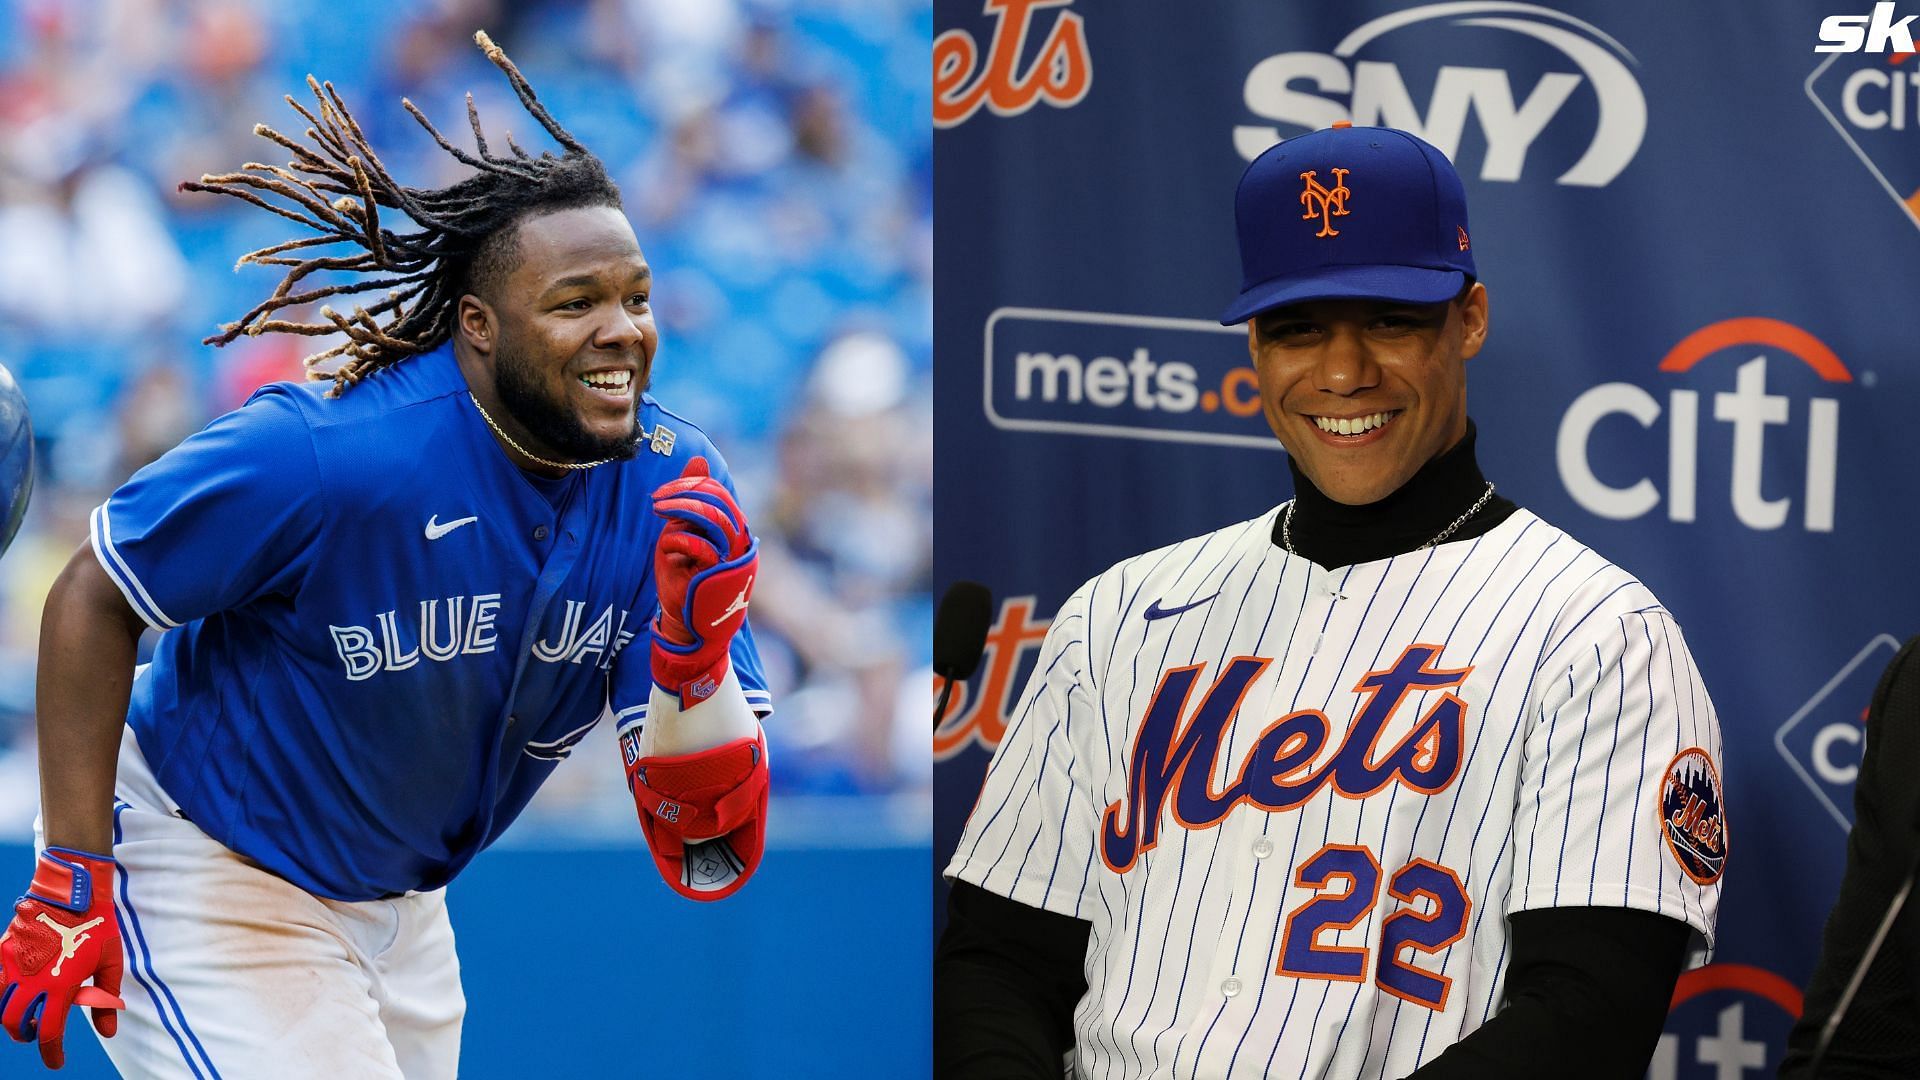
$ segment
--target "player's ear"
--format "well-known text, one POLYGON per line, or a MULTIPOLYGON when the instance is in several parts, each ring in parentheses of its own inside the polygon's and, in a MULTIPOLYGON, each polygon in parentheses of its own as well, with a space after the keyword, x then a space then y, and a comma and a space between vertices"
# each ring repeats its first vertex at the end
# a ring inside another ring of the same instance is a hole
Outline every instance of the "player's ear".
POLYGON ((1257 331, 1254 321, 1250 319, 1247 324, 1248 334, 1248 345, 1250 357, 1257 361, 1259 353, 1259 340, 1257 331))
POLYGON ((1483 348, 1488 329, 1488 302, 1487 291, 1482 283, 1474 282, 1459 301, 1463 331, 1462 359, 1470 359, 1483 348))
POLYGON ((498 324, 493 309, 486 302, 473 293, 466 293, 460 299, 457 305, 455 323, 455 331, 471 349, 480 354, 490 355, 498 324))

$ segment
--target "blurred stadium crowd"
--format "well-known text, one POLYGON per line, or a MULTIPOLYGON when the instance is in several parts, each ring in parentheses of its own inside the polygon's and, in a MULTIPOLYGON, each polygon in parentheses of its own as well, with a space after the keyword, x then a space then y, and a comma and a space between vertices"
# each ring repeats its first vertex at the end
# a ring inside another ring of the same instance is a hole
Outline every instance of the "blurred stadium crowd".
MULTIPOLYGON (((470 40, 483 27, 510 53, 557 118, 609 164, 656 276, 653 297, 663 341, 655 372, 655 397, 701 424, 727 456, 764 549, 753 615, 778 708, 769 728, 775 763, 774 843, 846 843, 850 831, 918 841, 926 834, 931 444, 931 143, 925 67, 932 18, 927 0, 579 0, 542 4, 487 0, 0 0, 8 31, 0 39, 0 360, 19 377, 34 415, 39 482, 25 527, 0 565, 0 836, 27 836, 37 793, 32 741, 35 651, 41 607, 54 576, 86 534, 87 513, 123 479, 267 381, 301 377, 300 358, 332 341, 269 335, 213 350, 199 341, 267 295, 279 278, 271 268, 233 268, 240 253, 298 235, 291 223, 229 199, 176 192, 178 182, 257 160, 284 164, 284 152, 250 133, 256 121, 296 133, 306 126, 281 99, 312 73, 333 82, 396 178, 415 186, 441 186, 463 171, 400 108, 405 95, 459 142, 469 89, 490 132, 508 130, 538 153, 537 127, 470 40)), ((613 742, 603 726, 555 776, 515 833, 538 836, 541 823, 634 832, 613 742)))

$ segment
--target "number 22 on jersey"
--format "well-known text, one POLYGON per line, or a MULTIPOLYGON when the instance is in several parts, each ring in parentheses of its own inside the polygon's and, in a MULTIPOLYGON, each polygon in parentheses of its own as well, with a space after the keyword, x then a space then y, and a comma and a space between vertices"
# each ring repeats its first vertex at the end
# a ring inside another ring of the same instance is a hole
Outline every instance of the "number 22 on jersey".
MULTIPOLYGON (((1349 929, 1362 923, 1379 900, 1382 870, 1370 849, 1361 845, 1328 844, 1299 864, 1294 884, 1323 891, 1288 914, 1276 974, 1337 981, 1362 982, 1368 977, 1369 949, 1362 947, 1325 945, 1318 940, 1322 932, 1349 929)), ((1417 857, 1393 873, 1387 884, 1388 895, 1402 904, 1383 920, 1372 976, 1382 990, 1411 1003, 1443 1011, 1452 980, 1419 968, 1399 955, 1405 950, 1432 955, 1463 938, 1472 906, 1457 875, 1443 866, 1417 857), (1422 898, 1431 905, 1423 914, 1422 898)))

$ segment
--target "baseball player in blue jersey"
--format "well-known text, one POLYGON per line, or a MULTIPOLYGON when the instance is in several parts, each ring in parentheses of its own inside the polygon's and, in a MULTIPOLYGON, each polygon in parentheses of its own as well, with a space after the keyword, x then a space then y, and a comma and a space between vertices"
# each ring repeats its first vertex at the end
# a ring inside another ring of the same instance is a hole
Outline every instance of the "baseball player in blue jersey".
POLYGON ((1222 322, 1247 322, 1264 415, 1288 452, 1295 498, 1253 518, 1123 561, 1080 587, 1061 605, 952 859, 950 920, 935 963, 936 1075, 954 1080, 1079 1077, 1119 1080, 1638 1078, 1647 1070, 1679 972, 1709 956, 1727 851, 1717 718, 1675 619, 1638 580, 1496 491, 1476 464, 1465 368, 1488 337, 1488 291, 1476 279, 1463 187, 1447 158, 1407 132, 1344 125, 1282 141, 1247 166, 1235 199, 1244 285, 1222 322))
POLYGON ((58 1069, 69 1006, 84 1004, 120 1072, 135 1077, 454 1076, 464 1004, 442 887, 512 823, 544 780, 601 718, 612 716, 648 845, 668 885, 693 899, 719 899, 740 888, 760 860, 767 796, 766 689, 746 618, 757 553, 720 456, 699 429, 645 393, 658 339, 649 305, 650 271, 601 163, 552 119, 499 48, 477 39, 564 154, 491 153, 469 105, 478 154, 457 149, 413 113, 474 174, 441 191, 404 187, 387 174, 331 86, 316 85, 305 142, 256 128, 293 155, 286 169, 259 165, 185 186, 262 204, 314 231, 242 260, 290 267, 278 291, 210 342, 269 331, 342 334, 331 385, 275 383, 138 473, 92 513, 91 536, 55 584, 46 608, 38 674, 44 853, 0 943, 0 1025, 58 1069), (374 289, 379 302, 303 324, 277 317, 284 309, 374 289), (136 642, 146 628, 162 631, 151 664, 135 672, 136 642), (317 269, 357 275, 333 286, 303 281, 317 269))

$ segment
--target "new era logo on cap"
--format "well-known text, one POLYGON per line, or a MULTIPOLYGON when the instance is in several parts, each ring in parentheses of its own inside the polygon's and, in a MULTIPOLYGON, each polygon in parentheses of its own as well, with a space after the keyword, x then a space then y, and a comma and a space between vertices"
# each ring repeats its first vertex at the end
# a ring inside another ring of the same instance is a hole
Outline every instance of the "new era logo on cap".
POLYGON ((1236 193, 1236 222, 1243 273, 1241 292, 1219 320, 1230 325, 1277 306, 1319 299, 1374 299, 1414 303, 1437 303, 1455 297, 1476 272, 1468 241, 1464 189, 1452 165, 1437 149, 1405 131, 1375 127, 1354 127, 1344 120, 1327 129, 1288 139, 1266 150, 1245 169, 1236 193))

